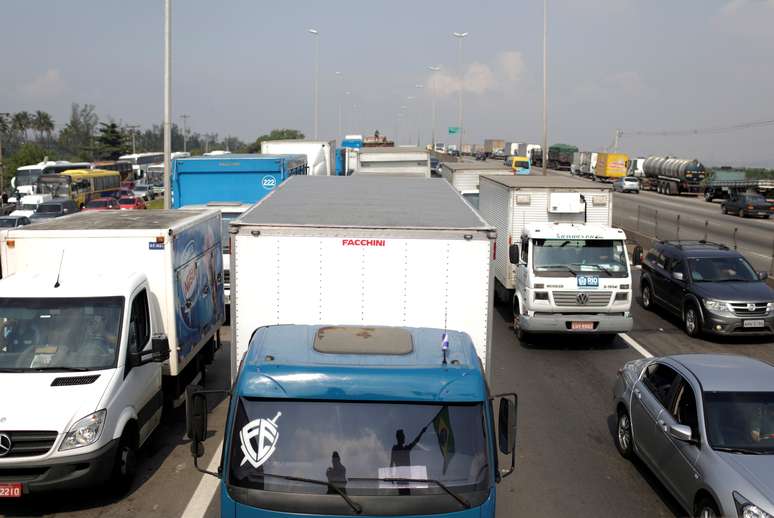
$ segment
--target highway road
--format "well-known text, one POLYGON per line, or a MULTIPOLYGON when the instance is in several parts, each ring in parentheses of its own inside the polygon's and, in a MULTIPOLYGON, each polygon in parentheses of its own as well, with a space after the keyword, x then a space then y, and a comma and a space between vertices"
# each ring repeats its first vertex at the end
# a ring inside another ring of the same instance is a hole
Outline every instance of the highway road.
MULTIPOLYGON (((578 517, 637 517, 682 516, 683 511, 642 463, 625 461, 618 454, 613 441, 612 389, 617 370, 625 362, 643 355, 629 344, 636 343, 642 351, 656 355, 692 352, 730 352, 752 356, 774 362, 774 350, 770 341, 761 339, 690 340, 680 329, 677 321, 659 312, 645 312, 637 301, 633 307, 636 328, 625 338, 619 337, 612 345, 600 346, 591 338, 581 340, 564 336, 545 337, 530 344, 519 343, 509 325, 506 308, 496 307, 493 324, 494 370, 493 388, 496 392, 515 391, 519 394, 517 471, 498 486, 498 517, 563 516, 569 512, 578 517)), ((84 518, 131 516, 188 517, 194 518, 218 516, 217 479, 194 470, 183 428, 183 414, 175 424, 164 426, 141 456, 139 479, 130 493, 122 499, 94 490, 0 504, 0 514, 7 516, 40 516, 84 518)), ((217 468, 218 460, 211 461, 222 438, 225 419, 225 401, 213 401, 209 425, 212 436, 206 441, 207 452, 200 465, 217 468)), ((228 335, 226 331, 225 343, 208 375, 207 385, 211 388, 225 387, 227 381, 228 335)))

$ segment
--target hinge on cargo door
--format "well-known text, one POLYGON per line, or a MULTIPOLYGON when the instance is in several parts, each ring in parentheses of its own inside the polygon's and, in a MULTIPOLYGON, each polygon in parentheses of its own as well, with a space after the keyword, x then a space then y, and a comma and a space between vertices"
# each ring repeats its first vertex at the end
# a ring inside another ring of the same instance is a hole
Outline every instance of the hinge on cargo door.
POLYGON ((259 237, 261 235, 261 231, 259 230, 252 230, 251 233, 251 235, 255 237, 259 237))

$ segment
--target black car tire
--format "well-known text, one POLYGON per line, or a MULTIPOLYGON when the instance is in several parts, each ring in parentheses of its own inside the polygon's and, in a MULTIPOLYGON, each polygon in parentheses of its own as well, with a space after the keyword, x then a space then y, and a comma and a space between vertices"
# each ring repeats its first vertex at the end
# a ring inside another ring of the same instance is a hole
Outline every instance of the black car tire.
POLYGON ((740 218, 745 218, 745 216, 744 209, 742 209, 740 208, 737 214, 740 218))
POLYGON ((646 310, 651 311, 653 310, 653 292, 649 282, 646 281, 641 284, 642 307, 646 310))
POLYGON ((717 506, 710 498, 704 496, 699 502, 696 507, 695 512, 695 516, 698 518, 715 518, 720 516, 717 506))
POLYGON ((722 214, 726 215, 728 214, 728 210, 725 204, 724 203, 721 207, 721 210, 722 214))
POLYGON ((695 303, 688 303, 685 308, 683 318, 684 329, 687 335, 692 338, 698 338, 701 334, 701 314, 695 303))
POLYGON ((119 494, 124 494, 129 490, 136 474, 137 470, 137 451, 129 431, 125 430, 120 440, 114 464, 111 483, 111 487, 119 494))
POLYGON ((615 437, 614 437, 616 447, 619 453, 623 458, 631 460, 634 456, 633 443, 633 437, 631 429, 631 420, 626 410, 619 410, 617 414, 617 420, 615 437))

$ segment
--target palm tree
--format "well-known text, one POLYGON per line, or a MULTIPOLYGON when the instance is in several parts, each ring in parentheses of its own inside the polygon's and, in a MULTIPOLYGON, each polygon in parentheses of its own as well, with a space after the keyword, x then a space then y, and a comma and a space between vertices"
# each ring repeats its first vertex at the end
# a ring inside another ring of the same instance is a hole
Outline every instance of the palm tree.
POLYGON ((47 141, 50 140, 51 134, 55 128, 54 122, 51 116, 46 112, 37 110, 32 118, 32 126, 38 134, 38 140, 42 140, 45 135, 47 141))
POLYGON ((28 137, 27 133, 31 126, 32 118, 29 112, 25 111, 21 111, 14 114, 12 118, 12 127, 14 131, 21 134, 24 141, 28 141, 28 137))

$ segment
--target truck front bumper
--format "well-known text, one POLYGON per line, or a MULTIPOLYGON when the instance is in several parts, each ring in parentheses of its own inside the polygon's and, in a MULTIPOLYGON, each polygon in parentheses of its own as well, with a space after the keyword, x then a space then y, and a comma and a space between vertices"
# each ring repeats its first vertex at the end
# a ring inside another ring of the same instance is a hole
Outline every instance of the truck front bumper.
POLYGON ((583 314, 561 313, 557 314, 537 313, 532 316, 520 315, 519 320, 519 326, 523 331, 531 333, 548 333, 597 334, 608 334, 629 332, 633 327, 633 319, 629 313, 598 314, 583 314), (581 327, 587 328, 572 328, 582 326, 573 326, 573 323, 591 323, 581 327))
POLYGON ((22 493, 26 494, 57 490, 66 490, 96 486, 109 481, 116 457, 119 440, 115 439, 96 451, 80 455, 75 455, 22 464, 6 465, 0 465, 0 482, 7 483, 17 482, 22 484, 22 493))

